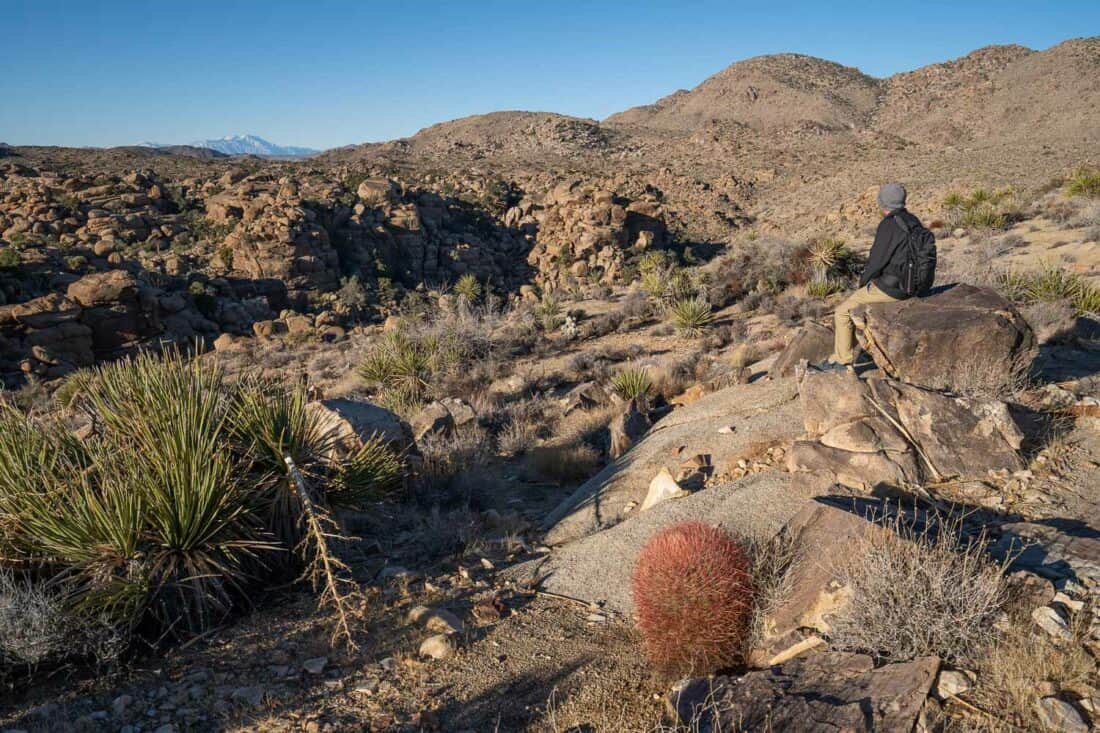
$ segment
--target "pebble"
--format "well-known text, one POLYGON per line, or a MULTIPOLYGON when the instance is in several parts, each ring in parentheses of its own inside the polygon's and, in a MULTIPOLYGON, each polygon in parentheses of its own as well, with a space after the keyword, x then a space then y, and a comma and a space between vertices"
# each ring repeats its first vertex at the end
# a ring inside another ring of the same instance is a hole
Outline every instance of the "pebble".
POLYGON ((234 689, 230 696, 232 700, 246 704, 253 707, 257 706, 262 702, 265 695, 265 689, 259 686, 248 686, 234 689))
POLYGON ((424 640, 419 647, 419 652, 420 656, 440 660, 445 659, 453 655, 454 651, 454 647, 449 634, 436 634, 424 640))
POLYGON ((319 657, 306 660, 302 663, 302 667, 307 673, 316 675, 321 674, 328 662, 327 657, 319 657))
POLYGON ((972 681, 966 672, 957 670, 943 670, 940 673, 936 683, 935 693, 937 698, 941 700, 946 700, 950 698, 956 697, 968 691, 972 686, 972 681))
POLYGON ((112 708, 115 714, 119 716, 123 715, 125 712, 133 702, 133 697, 127 694, 123 694, 115 698, 112 703, 112 708))
POLYGON ((1053 636, 1063 639, 1070 639, 1072 635, 1064 618, 1053 608, 1049 606, 1041 606, 1032 611, 1032 619, 1045 631, 1053 636))
POLYGON ((1089 727, 1075 708, 1067 702, 1055 697, 1046 697, 1038 701, 1037 706, 1038 716, 1045 729, 1065 733, 1088 733, 1089 727))
POLYGON ((411 623, 421 623, 429 630, 445 634, 457 634, 463 632, 463 623, 456 615, 445 609, 435 609, 424 606, 416 606, 408 613, 408 618, 411 623))

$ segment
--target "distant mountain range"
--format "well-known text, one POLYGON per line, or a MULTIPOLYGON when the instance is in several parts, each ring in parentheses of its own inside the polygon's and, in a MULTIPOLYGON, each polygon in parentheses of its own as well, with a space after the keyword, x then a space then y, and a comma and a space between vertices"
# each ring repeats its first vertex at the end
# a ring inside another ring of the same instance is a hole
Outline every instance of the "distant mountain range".
MULTIPOLYGON (((229 155, 254 155, 268 157, 306 157, 320 152, 310 148, 294 146, 280 146, 253 134, 229 136, 217 139, 211 139, 187 143, 192 147, 211 149, 229 155)), ((139 144, 145 147, 162 148, 175 147, 171 144, 167 144, 148 142, 143 142, 139 144)))

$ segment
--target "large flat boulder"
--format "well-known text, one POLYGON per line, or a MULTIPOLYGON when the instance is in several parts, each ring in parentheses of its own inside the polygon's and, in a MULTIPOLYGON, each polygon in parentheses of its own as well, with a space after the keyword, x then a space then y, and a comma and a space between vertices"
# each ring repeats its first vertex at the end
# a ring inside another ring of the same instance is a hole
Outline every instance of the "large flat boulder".
POLYGON ((636 558, 644 544, 660 529, 676 522, 692 520, 718 524, 735 536, 767 539, 777 534, 787 521, 799 512, 809 498, 827 488, 801 477, 794 482, 788 474, 772 471, 751 475, 727 484, 720 484, 681 498, 667 500, 646 511, 631 516, 615 526, 555 549, 547 556, 509 569, 507 576, 523 584, 537 582, 542 589, 591 602, 604 603, 610 609, 627 614, 633 613, 630 580, 636 558))
POLYGON ((330 432, 341 453, 352 453, 373 436, 377 436, 396 451, 403 453, 415 449, 412 430, 408 423, 391 411, 368 402, 348 399, 336 398, 310 402, 306 408, 317 419, 321 429, 326 432, 330 432))
POLYGON ((922 657, 909 662, 885 665, 876 669, 870 655, 831 652, 804 657, 770 669, 750 672, 739 677, 718 676, 685 680, 674 689, 669 699, 669 705, 685 728, 702 733, 718 733, 722 731, 797 731, 804 733, 836 733, 840 731, 877 731, 885 733, 910 733, 939 670, 939 660, 935 657, 922 657))
POLYGON ((927 297, 892 303, 867 304, 856 308, 851 313, 861 342, 880 368, 894 378, 934 389, 956 390, 973 384, 994 386, 1009 383, 1036 357, 1036 342, 1031 328, 1014 306, 994 291, 959 283, 927 297))
POLYGON ((665 467, 675 469, 683 459, 696 455, 707 455, 716 476, 723 476, 741 458, 770 443, 789 443, 800 434, 800 412, 797 398, 798 388, 793 378, 734 386, 707 395, 692 404, 677 410, 655 424, 636 445, 580 487, 549 514, 543 524, 547 544, 556 545, 571 541, 614 525, 643 503, 652 480, 665 467))
POLYGON ((1019 451, 1024 437, 1004 402, 958 397, 888 379, 861 380, 851 371, 806 373, 799 388, 807 438, 794 442, 788 457, 788 466, 792 471, 821 473, 848 487, 866 490, 881 484, 897 486, 950 479, 983 479, 993 472, 1022 470, 1025 466, 1019 451))

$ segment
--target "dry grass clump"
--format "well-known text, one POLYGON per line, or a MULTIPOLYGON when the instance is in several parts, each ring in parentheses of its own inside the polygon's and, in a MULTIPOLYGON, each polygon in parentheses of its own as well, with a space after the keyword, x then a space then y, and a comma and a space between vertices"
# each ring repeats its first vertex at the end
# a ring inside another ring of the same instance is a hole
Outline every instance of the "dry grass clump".
POLYGON ((1043 725, 1036 712, 1039 699, 1054 694, 1069 694, 1070 698, 1088 695, 1095 682, 1095 662, 1083 645, 1087 637, 1086 612, 1078 614, 1071 627, 1072 639, 1060 640, 1036 629, 1030 618, 1019 619, 1002 635, 982 650, 977 663, 978 678, 974 689, 966 693, 966 699, 988 714, 983 719, 972 721, 976 727, 968 729, 984 731, 1043 730, 1043 725))
POLYGON ((985 538, 963 539, 958 522, 932 517, 918 530, 900 516, 882 522, 889 531, 868 533, 851 560, 837 570, 843 583, 851 587, 852 599, 832 621, 831 643, 839 649, 869 653, 888 661, 900 661, 933 654, 952 664, 972 659, 995 638, 993 624, 1009 596, 1002 565, 994 562, 986 555, 985 538))
POLYGON ((95 369, 82 379, 71 401, 72 408, 88 413, 97 428, 93 438, 78 442, 54 419, 33 420, 11 408, 0 409, 0 545, 6 558, 55 578, 68 612, 84 618, 105 618, 122 630, 177 634, 203 631, 246 602, 252 584, 332 560, 330 531, 316 532, 328 523, 330 485, 350 505, 391 491, 400 477, 401 463, 380 442, 369 442, 344 466, 332 450, 333 441, 306 409, 305 386, 285 390, 253 379, 229 386, 218 369, 199 359, 188 363, 178 351, 161 358, 148 354, 95 369), (300 468, 305 482, 298 482, 288 470, 287 458, 300 468))
POLYGON ((645 655, 658 672, 669 675, 707 674, 741 661, 750 628, 754 596, 751 561, 741 546, 721 528, 697 522, 684 522, 662 529, 648 541, 639 554, 632 576, 632 589, 645 655))
POLYGON ((541 477, 562 484, 570 484, 586 480, 599 471, 601 464, 600 452, 587 443, 580 441, 571 441, 564 443, 544 445, 533 448, 528 455, 529 466, 541 477))
POLYGON ((42 665, 51 665, 73 657, 87 657, 99 664, 112 664, 123 651, 123 639, 112 625, 101 619, 75 617, 66 609, 64 598, 55 590, 49 590, 41 584, 18 578, 11 570, 0 570, 0 681, 4 679, 18 667, 33 669, 42 665))

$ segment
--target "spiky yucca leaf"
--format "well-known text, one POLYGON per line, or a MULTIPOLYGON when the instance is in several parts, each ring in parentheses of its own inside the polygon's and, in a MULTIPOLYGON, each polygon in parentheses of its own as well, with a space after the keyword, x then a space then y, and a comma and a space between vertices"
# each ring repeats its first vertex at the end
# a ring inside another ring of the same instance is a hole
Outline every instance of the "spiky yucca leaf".
POLYGON ((712 307, 709 301, 702 297, 680 299, 672 302, 668 309, 675 326, 689 336, 698 336, 706 326, 710 325, 714 319, 712 307))
POLYGON ((308 400, 304 386, 288 389, 264 380, 249 379, 236 386, 232 397, 228 420, 229 430, 236 445, 248 458, 253 479, 261 489, 265 508, 263 513, 275 535, 292 546, 300 540, 302 513, 297 492, 287 474, 285 459, 289 456, 301 470, 311 477, 320 476, 324 469, 324 463, 336 443, 334 431, 325 429, 318 414, 307 409, 308 400))
POLYGON ((613 392, 625 401, 629 401, 637 397, 646 397, 654 385, 647 368, 643 366, 628 366, 617 373, 610 379, 610 386, 613 392))
POLYGON ((1078 167, 1070 176, 1067 180, 1066 191, 1071 196, 1100 197, 1100 170, 1091 170, 1084 167, 1078 167))
POLYGON ((329 502, 334 506, 358 508, 367 502, 388 498, 401 488, 404 467, 400 456, 392 450, 381 436, 372 435, 355 451, 340 463, 334 480, 326 493, 329 502))
POLYGON ((456 295, 464 299, 469 303, 474 303, 479 299, 482 293, 482 286, 475 276, 471 274, 463 274, 456 282, 453 289, 456 295))

